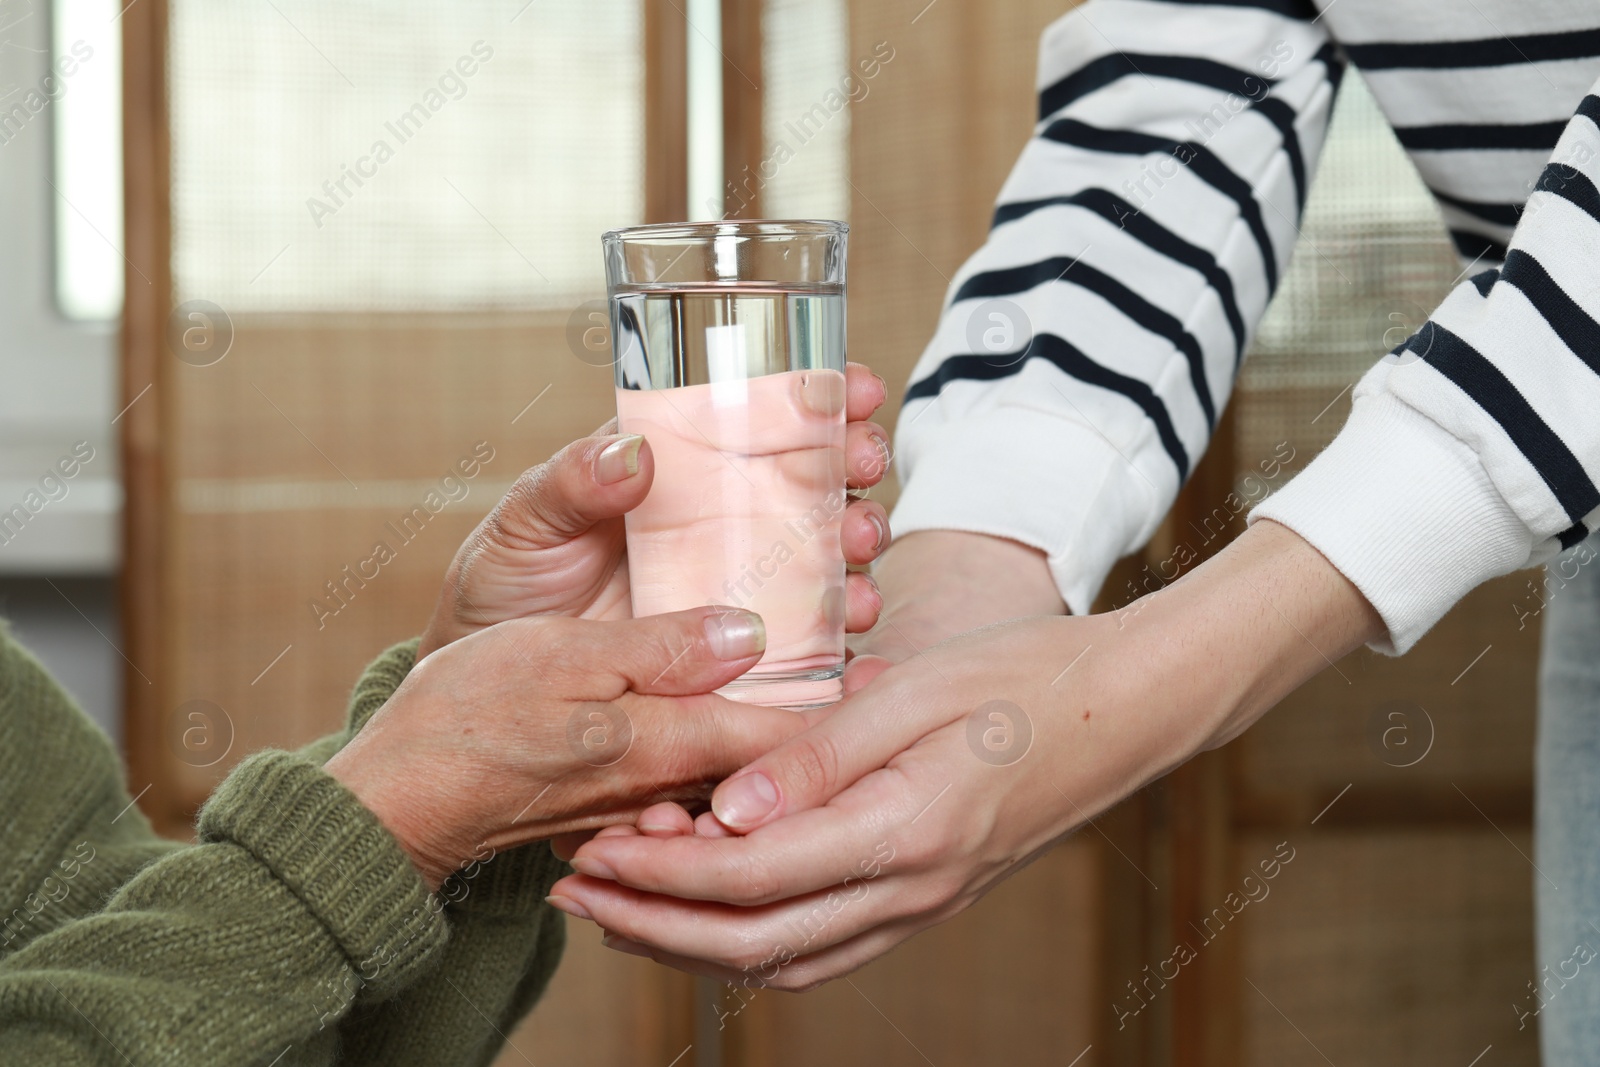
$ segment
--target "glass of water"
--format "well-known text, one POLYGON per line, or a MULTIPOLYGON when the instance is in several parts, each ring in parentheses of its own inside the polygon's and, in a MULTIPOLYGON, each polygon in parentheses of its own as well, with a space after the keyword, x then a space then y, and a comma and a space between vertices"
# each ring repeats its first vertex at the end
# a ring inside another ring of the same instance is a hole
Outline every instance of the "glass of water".
POLYGON ((612 325, 619 429, 647 437, 655 458, 654 482, 646 500, 625 518, 633 614, 643 616, 705 605, 725 605, 757 612, 767 627, 767 650, 757 665, 722 691, 730 699, 782 707, 809 708, 839 700, 844 659, 845 575, 839 528, 848 500, 845 483, 845 223, 829 221, 726 221, 642 226, 608 232, 603 237, 612 325))

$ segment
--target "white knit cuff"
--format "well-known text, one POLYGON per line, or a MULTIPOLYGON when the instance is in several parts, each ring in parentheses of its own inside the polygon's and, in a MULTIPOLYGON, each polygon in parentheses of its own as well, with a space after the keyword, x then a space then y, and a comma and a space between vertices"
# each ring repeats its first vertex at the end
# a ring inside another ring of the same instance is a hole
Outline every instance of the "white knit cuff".
POLYGON ((1409 650, 1453 605, 1479 584, 1529 564, 1533 542, 1531 534, 1499 493, 1473 449, 1394 396, 1378 394, 1357 398, 1350 418, 1336 438, 1306 469, 1252 512, 1249 520, 1270 519, 1292 529, 1319 550, 1370 602, 1388 627, 1388 639, 1370 645, 1377 651, 1396 656, 1409 650))
POLYGON ((1008 408, 937 427, 921 448, 891 518, 894 535, 937 529, 980 533, 1014 540, 1044 551, 1058 588, 1071 611, 1086 615, 1114 562, 1141 544, 1160 509, 1151 480, 1165 476, 1131 469, 1129 460, 1098 431, 1055 414, 1019 408, 1008 408))

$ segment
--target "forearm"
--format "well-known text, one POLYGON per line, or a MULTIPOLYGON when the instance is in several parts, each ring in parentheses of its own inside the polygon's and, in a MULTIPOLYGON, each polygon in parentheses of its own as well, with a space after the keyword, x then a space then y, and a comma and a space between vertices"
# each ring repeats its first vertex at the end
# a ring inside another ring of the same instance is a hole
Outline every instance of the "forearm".
POLYGON ((954 276, 940 323, 912 374, 895 440, 904 487, 892 519, 895 531, 962 530, 1005 538, 1042 550, 1055 585, 1076 614, 1088 613, 1113 563, 1149 540, 1207 446, 1248 343, 1293 249, 1293 218, 1303 204, 1342 67, 1315 18, 1298 19, 1255 5, 1200 5, 1091 0, 1050 26, 1041 43, 1039 125, 1003 188, 988 239, 954 276), (1193 115, 1205 136, 1172 140, 1176 117, 1193 115))
MULTIPOLYGON (((280 1064, 330 1062, 354 1064, 487 1063, 548 981, 562 953, 563 919, 543 903, 549 884, 568 870, 540 843, 468 867, 434 901, 418 891, 419 917, 443 914, 452 934, 428 974, 393 993, 398 950, 374 949, 351 961, 288 886, 249 849, 223 840, 192 847, 156 838, 125 792, 111 747, 31 657, 0 637, 0 727, 19 766, 0 776, 0 795, 11 818, 0 823, 6 906, 0 950, 0 1023, 20 1063, 102 1062, 107 1037, 139 1063, 137 1051, 154 1042, 163 1062, 266 1062, 293 1046, 280 1064), (171 1032, 191 1025, 196 1004, 230 1032, 202 1057, 171 1032), (128 979, 139 980, 137 1005, 123 993, 128 979), (72 774, 52 773, 57 747, 72 774), (124 954, 116 948, 133 944, 141 951, 124 954)), ((404 680, 415 660, 414 641, 393 647, 371 663, 354 689, 345 727, 308 745, 289 760, 326 795, 332 783, 314 769, 340 750, 404 680)), ((263 794, 224 785, 263 826, 303 816, 300 792, 263 794)), ((333 793, 342 824, 384 834, 353 799, 333 793)), ((396 847, 387 842, 401 886, 416 879, 396 847)), ((319 879, 302 862, 282 868, 291 882, 319 879)), ((376 895, 370 881, 354 888, 359 908, 372 909, 376 895)), ((374 935, 382 917, 368 914, 361 924, 374 935)), ((348 839, 333 855, 351 856, 348 839)))
MULTIPOLYGON (((965 696, 956 706, 980 707, 993 700, 1011 703, 1031 719, 1032 745, 1045 755, 1046 776, 1029 802, 1053 813, 1051 823, 1041 824, 1028 849, 1058 838, 1198 754, 1231 741, 1302 684, 1384 631, 1381 619, 1353 585, 1304 539, 1274 522, 1259 521, 1215 557, 1176 582, 1117 612, 1074 618, 1029 620, 956 639, 926 654, 938 667, 938 685, 965 696)), ((927 693, 913 684, 906 696, 925 701, 927 693)))
POLYGON ((287 1062, 301 1064, 333 1063, 336 1030, 329 1024, 347 1005, 345 998, 322 991, 344 991, 351 970, 333 946, 315 943, 306 924, 291 921, 295 903, 287 892, 255 892, 230 897, 232 904, 247 904, 260 926, 246 932, 235 916, 221 916, 222 899, 202 893, 187 908, 177 904, 188 888, 208 885, 217 874, 248 880, 248 858, 221 847, 188 850, 158 865, 133 884, 139 909, 115 908, 61 927, 0 962, 0 1029, 13 1062, 98 1065, 121 1060, 202 1066, 220 1062, 264 1065, 292 1046, 287 1062), (231 946, 248 942, 250 950, 230 956, 231 946))
POLYGON ((112 744, 30 654, 7 636, 0 622, 0 813, 0 956, 0 960, 58 928, 99 910, 137 871, 183 846, 159 838, 132 802, 112 744))
POLYGON ((1359 591, 1308 542, 1275 522, 1261 520, 1219 554, 1171 586, 1156 592, 1117 616, 1120 627, 1145 629, 1143 656, 1168 679, 1176 709, 1188 708, 1208 721, 1201 748, 1216 747, 1238 735, 1299 686, 1352 651, 1383 636, 1383 622, 1359 591))
MULTIPOLYGON (((351 965, 323 922, 256 852, 251 832, 195 847, 159 840, 127 794, 112 746, 31 656, 0 634, 0 807, 8 817, 0 821, 0 899, 5 900, 5 930, 0 939, 0 1031, 15 1062, 65 1064, 119 1062, 267 1063, 293 1045, 285 1063, 330 1062, 335 1038, 313 996, 322 988, 343 988, 351 965)), ((256 805, 255 832, 274 827, 303 830, 315 841, 314 824, 379 829, 348 796, 346 805, 305 805, 275 811, 259 777, 237 797, 256 805)), ((391 843, 393 867, 421 889, 391 843)), ((299 765, 303 780, 321 775, 312 765, 299 765)))
MULTIPOLYGON (((474 861, 445 881, 438 894, 451 935, 432 971, 398 995, 372 1004, 358 993, 351 1013, 338 1024, 341 1064, 398 1067, 443 1063, 492 1063, 503 1041, 543 991, 561 958, 565 937, 564 918, 544 903, 550 884, 570 870, 542 842, 494 855, 482 848, 474 861)), ((305 756, 324 762, 336 755, 392 695, 420 658, 417 641, 407 641, 385 651, 367 667, 352 693, 346 729, 303 750, 305 756)))
POLYGON ((1494 577, 1543 561, 1589 537, 1600 518, 1600 419, 1600 380, 1595 353, 1600 307, 1593 281, 1600 266, 1600 82, 1580 103, 1522 210, 1505 265, 1459 282, 1419 331, 1399 345, 1355 386, 1351 416, 1329 448, 1253 514, 1289 526, 1322 551, 1370 600, 1386 622, 1378 649, 1402 654, 1473 588, 1494 577))
POLYGON ((336 1045, 333 1024, 350 1009, 358 985, 381 997, 407 987, 436 956, 445 938, 444 923, 406 857, 368 811, 314 765, 288 753, 258 755, 234 773, 208 805, 200 821, 201 844, 158 859, 121 888, 103 909, 44 935, 0 963, 0 1027, 22 1044, 37 1043, 41 1062, 105 1062, 106 1041, 134 1062, 266 1064, 292 1046, 291 1063, 330 1062, 336 1045))

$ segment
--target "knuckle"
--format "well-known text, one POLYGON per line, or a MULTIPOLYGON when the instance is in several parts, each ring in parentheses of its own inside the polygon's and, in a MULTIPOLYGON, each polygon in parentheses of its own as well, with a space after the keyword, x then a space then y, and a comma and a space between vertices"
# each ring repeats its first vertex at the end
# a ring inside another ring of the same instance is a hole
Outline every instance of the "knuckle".
POLYGON ((671 624, 651 628, 640 645, 652 663, 659 664, 663 676, 674 675, 693 665, 695 658, 692 652, 695 642, 687 621, 674 619, 671 624))
POLYGON ((663 729, 667 739, 661 758, 663 770, 670 770, 678 780, 703 784, 702 794, 708 797, 715 783, 741 765, 739 754, 731 750, 731 742, 722 734, 723 720, 714 712, 710 715, 671 715, 663 729))
POLYGON ((473 620, 478 613, 473 602, 474 598, 471 593, 477 561, 487 551, 491 551, 493 546, 493 534, 487 531, 487 518, 465 541, 445 576, 444 589, 452 612, 457 619, 473 620))
POLYGON ((818 733, 797 738, 788 745, 781 773, 792 795, 797 794, 801 797, 831 797, 839 776, 840 758, 835 744, 827 735, 818 733))
POLYGON ((540 500, 548 488, 553 460, 546 461, 526 469, 520 474, 513 484, 508 494, 508 499, 525 504, 533 504, 540 500))
MULTIPOLYGON (((634 679, 632 688, 641 693, 676 691, 675 684, 687 677, 692 678, 698 661, 693 652, 693 642, 685 637, 678 628, 652 625, 640 631, 629 631, 624 640, 605 639, 609 661, 634 679)), ((708 732, 708 724, 688 719, 677 720, 668 718, 666 736, 671 744, 689 757, 698 752, 708 732)))
POLYGON ((959 818, 949 818, 936 827, 936 840, 931 846, 935 855, 929 859, 954 856, 969 857, 980 851, 991 838, 994 827, 991 821, 974 811, 963 811, 959 818))
POLYGON ((912 835, 903 841, 897 841, 896 869, 916 875, 919 885, 942 887, 936 889, 930 888, 928 893, 942 901, 963 891, 962 875, 950 873, 980 865, 987 841, 970 823, 946 821, 928 828, 927 832, 912 835))
POLYGON ((492 541, 502 544, 517 544, 526 538, 528 521, 543 512, 549 493, 551 460, 522 471, 504 497, 483 522, 483 533, 492 541))

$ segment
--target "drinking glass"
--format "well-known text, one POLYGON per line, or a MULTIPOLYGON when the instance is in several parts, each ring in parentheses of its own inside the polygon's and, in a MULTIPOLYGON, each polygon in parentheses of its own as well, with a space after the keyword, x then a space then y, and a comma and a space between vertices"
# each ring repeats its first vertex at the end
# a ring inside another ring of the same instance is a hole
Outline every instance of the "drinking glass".
POLYGON ((847 225, 831 221, 724 221, 640 226, 608 232, 603 237, 611 315, 619 429, 647 437, 655 458, 654 482, 645 501, 625 517, 633 612, 640 617, 708 604, 756 611, 765 623, 768 647, 756 666, 721 691, 734 700, 792 708, 814 707, 839 700, 844 659, 845 571, 839 528, 845 508, 845 273, 847 225))

